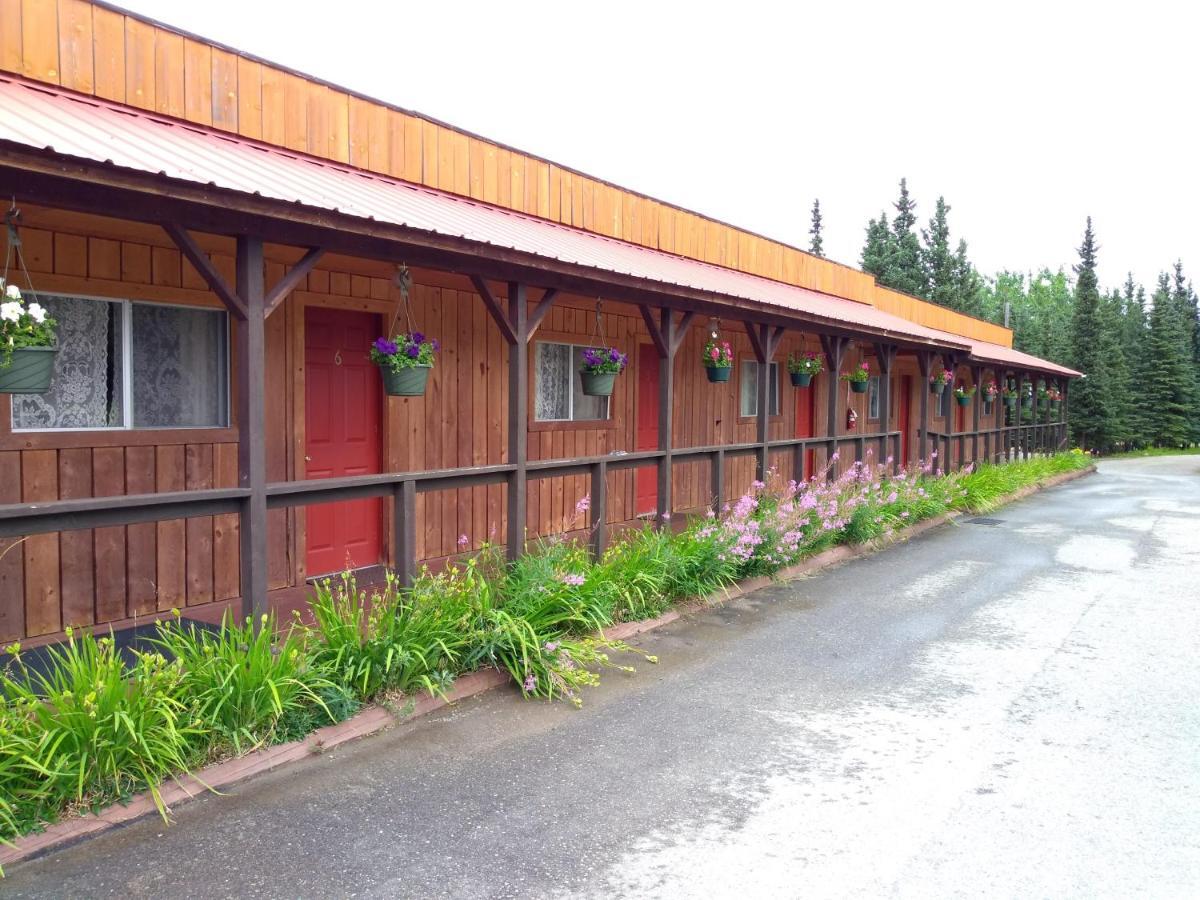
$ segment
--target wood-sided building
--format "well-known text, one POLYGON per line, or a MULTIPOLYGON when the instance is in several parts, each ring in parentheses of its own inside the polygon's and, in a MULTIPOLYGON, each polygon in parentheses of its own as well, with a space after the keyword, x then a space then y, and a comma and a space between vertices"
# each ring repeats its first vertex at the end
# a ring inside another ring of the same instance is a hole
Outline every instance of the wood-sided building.
POLYGON ((86 0, 0 0, 0 193, 21 211, 9 232, 29 270, 14 279, 34 291, 60 322, 55 379, 48 395, 0 394, 0 640, 49 641, 71 625, 123 625, 177 608, 211 620, 242 597, 245 610, 296 602, 310 578, 351 566, 413 568, 492 540, 517 553, 529 537, 585 529, 599 550, 613 524, 706 509, 742 492, 768 469, 802 480, 826 468, 832 456, 914 463, 939 450, 939 466, 1057 447, 1065 441, 1065 415, 1036 409, 1019 425, 979 391, 967 407, 930 395, 928 373, 944 365, 963 383, 1065 384, 1075 372, 1012 350, 1010 331, 886 289, 863 273, 99 3, 86 0), (371 340, 410 318, 442 347, 425 397, 386 397, 366 354, 371 340), (617 346, 632 360, 610 400, 585 397, 575 375, 580 347, 617 346), (736 361, 728 384, 708 383, 699 352, 714 329, 733 344, 736 361), (785 365, 789 353, 821 353, 828 369, 804 390, 791 387, 785 365), (852 394, 835 376, 866 359, 876 373, 866 394, 852 394), (581 518, 575 504, 587 494, 592 508, 581 518), (399 268, 412 277, 406 305, 399 268))

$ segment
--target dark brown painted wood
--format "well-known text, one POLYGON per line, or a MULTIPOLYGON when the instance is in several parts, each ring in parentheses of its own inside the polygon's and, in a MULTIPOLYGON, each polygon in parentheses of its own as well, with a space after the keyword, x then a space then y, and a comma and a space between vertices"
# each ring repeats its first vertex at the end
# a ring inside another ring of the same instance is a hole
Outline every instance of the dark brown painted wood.
POLYGON ((325 253, 324 248, 314 247, 307 250, 305 254, 271 289, 264 299, 265 315, 269 317, 283 302, 291 292, 297 288, 306 278, 325 253))
MULTIPOLYGON (((529 342, 527 294, 525 284, 510 282, 508 286, 508 313, 509 331, 513 337, 509 360, 508 460, 514 468, 508 480, 507 503, 507 550, 510 559, 516 559, 524 551, 527 514, 528 382, 528 354, 529 342)), ((481 283, 475 287, 487 287, 481 283)))
POLYGON ((263 241, 259 237, 240 235, 237 240, 236 272, 237 294, 246 309, 246 318, 239 331, 236 353, 239 437, 238 452, 239 486, 250 491, 242 506, 240 524, 240 555, 242 616, 252 616, 255 622, 267 611, 268 565, 266 496, 265 315, 263 241))

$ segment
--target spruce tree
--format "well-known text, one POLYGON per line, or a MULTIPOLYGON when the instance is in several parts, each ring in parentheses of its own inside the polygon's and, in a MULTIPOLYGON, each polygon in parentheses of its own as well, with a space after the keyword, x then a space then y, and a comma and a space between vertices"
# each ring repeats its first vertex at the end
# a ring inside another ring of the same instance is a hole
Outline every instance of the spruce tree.
POLYGON ((983 279, 968 258, 966 240, 960 238, 953 259, 953 276, 955 287, 953 308, 968 315, 981 316, 983 311, 983 302, 982 297, 983 279))
POLYGON ((1101 298, 1099 309, 1101 358, 1105 361, 1105 374, 1109 392, 1107 448, 1118 444, 1127 447, 1134 433, 1131 421, 1132 409, 1131 383, 1129 365, 1123 340, 1124 326, 1122 315, 1122 295, 1118 290, 1101 298))
POLYGON ((866 232, 866 238, 861 257, 861 266, 864 271, 873 275, 881 281, 891 256, 891 233, 886 214, 881 212, 880 219, 870 219, 866 232))
POLYGON ((959 275, 954 254, 951 250, 948 217, 950 209, 943 197, 939 196, 928 228, 922 230, 922 258, 928 289, 927 299, 939 305, 951 308, 958 308, 959 275))
POLYGON ((1193 368, 1187 354, 1186 330, 1177 309, 1169 275, 1161 273, 1152 301, 1148 339, 1148 379, 1144 393, 1147 403, 1147 411, 1151 424, 1149 436, 1155 445, 1165 447, 1182 447, 1192 440, 1191 418, 1194 413, 1190 402, 1194 388, 1193 368))
POLYGON ((814 199, 811 213, 810 242, 809 252, 814 255, 819 256, 823 256, 822 220, 820 209, 820 203, 819 199, 814 199))
POLYGON ((1184 395, 1184 401, 1188 407, 1189 443, 1200 441, 1200 354, 1200 322, 1197 318, 1197 306, 1195 293, 1184 274, 1181 260, 1174 264, 1172 300, 1181 352, 1187 363, 1190 377, 1186 379, 1187 389, 1184 395))
POLYGON ((1096 270, 1097 251, 1091 218, 1088 217, 1082 245, 1078 249, 1080 262, 1075 268, 1076 280, 1072 335, 1071 358, 1073 366, 1087 376, 1072 386, 1070 409, 1071 429, 1081 447, 1105 449, 1113 444, 1111 409, 1112 400, 1107 369, 1108 361, 1103 356, 1101 301, 1096 270))
POLYGON ((896 212, 892 222, 890 252, 884 271, 879 277, 879 283, 916 296, 925 297, 929 294, 919 239, 914 229, 916 225, 915 204, 908 192, 906 179, 902 178, 900 182, 900 197, 894 205, 896 212))
POLYGON ((1122 329, 1121 340, 1125 350, 1129 380, 1129 407, 1128 422, 1130 431, 1128 442, 1135 447, 1145 447, 1150 441, 1149 435, 1151 424, 1148 414, 1149 406, 1146 396, 1150 375, 1148 364, 1148 337, 1145 307, 1145 290, 1134 283, 1132 273, 1128 273, 1123 291, 1121 315, 1122 329))

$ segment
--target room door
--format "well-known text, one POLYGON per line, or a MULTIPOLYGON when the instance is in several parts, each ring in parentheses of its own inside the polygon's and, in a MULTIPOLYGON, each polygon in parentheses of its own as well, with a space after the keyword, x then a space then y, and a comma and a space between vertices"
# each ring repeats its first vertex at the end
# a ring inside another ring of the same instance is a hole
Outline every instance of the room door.
MULTIPOLYGON (((815 414, 814 393, 817 389, 814 382, 807 388, 797 388, 793 390, 796 398, 795 417, 795 437, 802 438, 815 436, 815 414)), ((815 461, 815 451, 807 450, 804 455, 804 474, 793 473, 793 477, 798 481, 809 480, 814 473, 815 461)))
MULTIPOLYGON (((636 450, 654 450, 658 448, 659 384, 659 357, 653 344, 641 344, 638 351, 637 392, 636 450)), ((657 508, 657 474, 655 466, 641 466, 636 469, 636 515, 653 514, 657 508)))
MULTIPOLYGON (((367 352, 379 329, 378 317, 374 314, 308 307, 305 318, 305 476, 310 479, 370 474, 381 472, 382 395, 380 377, 367 352)), ((379 498, 308 506, 306 517, 306 572, 311 577, 381 563, 382 504, 379 498)))
POLYGON ((912 375, 902 375, 899 380, 899 389, 897 401, 897 428, 901 434, 901 459, 898 461, 902 467, 907 468, 911 460, 910 449, 912 375))

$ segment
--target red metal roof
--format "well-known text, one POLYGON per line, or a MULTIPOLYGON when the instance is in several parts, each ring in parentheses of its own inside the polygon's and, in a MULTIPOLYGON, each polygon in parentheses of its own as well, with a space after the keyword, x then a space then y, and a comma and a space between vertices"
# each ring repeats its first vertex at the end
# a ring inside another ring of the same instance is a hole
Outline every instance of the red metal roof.
POLYGON ((0 80, 0 139, 67 157, 106 163, 114 167, 266 198, 526 253, 590 268, 786 309, 874 332, 960 349, 975 346, 975 356, 999 362, 1018 362, 1004 354, 1016 354, 1023 366, 1060 370, 1052 364, 1004 348, 919 325, 868 305, 629 243, 425 187, 294 152, 5 74, 0 80))

